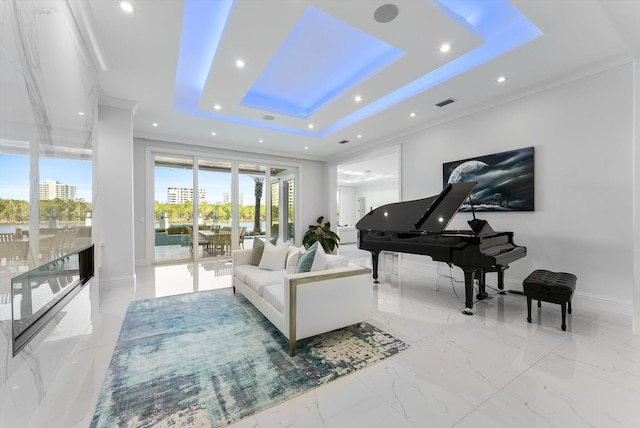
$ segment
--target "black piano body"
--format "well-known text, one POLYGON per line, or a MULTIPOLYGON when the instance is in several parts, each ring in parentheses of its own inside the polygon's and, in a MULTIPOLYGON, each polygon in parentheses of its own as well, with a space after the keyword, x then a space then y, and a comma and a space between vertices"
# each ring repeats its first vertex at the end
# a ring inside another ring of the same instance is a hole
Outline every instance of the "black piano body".
POLYGON ((358 230, 358 248, 372 252, 373 281, 378 283, 378 259, 381 251, 389 251, 431 256, 434 261, 442 262, 459 267, 464 272, 465 286, 465 308, 462 313, 471 315, 473 306, 473 292, 474 278, 479 280, 479 291, 476 297, 480 300, 487 298, 485 287, 485 272, 496 272, 498 276, 498 286, 501 292, 504 288, 504 271, 510 263, 526 256, 526 247, 514 245, 512 232, 495 232, 486 221, 473 219, 468 222, 472 230, 445 230, 447 226, 466 198, 468 198, 476 183, 450 183, 439 195, 422 199, 384 205, 368 213, 355 225, 358 230))

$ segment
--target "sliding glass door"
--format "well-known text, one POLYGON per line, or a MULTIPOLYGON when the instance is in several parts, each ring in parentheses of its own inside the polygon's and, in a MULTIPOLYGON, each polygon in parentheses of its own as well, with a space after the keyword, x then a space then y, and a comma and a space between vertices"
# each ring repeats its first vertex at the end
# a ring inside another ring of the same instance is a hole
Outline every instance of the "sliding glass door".
POLYGON ((229 162, 206 159, 199 159, 197 180, 198 194, 198 257, 203 258, 230 256, 236 228, 232 226, 232 211, 233 201, 231 163, 229 162))
POLYGON ((276 238, 294 243, 294 217, 295 212, 294 185, 297 170, 293 168, 279 168, 253 163, 238 162, 201 156, 189 156, 162 154, 152 154, 154 170, 154 262, 168 262, 194 260, 229 259, 232 250, 252 247, 255 238, 267 239, 276 238))
POLYGON ((193 158, 173 156, 160 155, 155 157, 154 164, 154 209, 155 213, 154 240, 155 255, 154 260, 158 262, 166 262, 192 259, 193 250, 192 233, 194 213, 193 158))

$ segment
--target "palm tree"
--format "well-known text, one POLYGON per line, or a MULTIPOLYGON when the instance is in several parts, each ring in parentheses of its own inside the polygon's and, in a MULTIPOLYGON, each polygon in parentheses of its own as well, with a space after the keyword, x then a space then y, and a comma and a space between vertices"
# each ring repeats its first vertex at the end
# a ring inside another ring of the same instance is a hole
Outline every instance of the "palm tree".
POLYGON ((261 220, 260 215, 261 199, 263 192, 263 186, 265 179, 263 176, 254 176, 253 179, 255 183, 255 200, 254 223, 254 235, 261 235, 261 220))

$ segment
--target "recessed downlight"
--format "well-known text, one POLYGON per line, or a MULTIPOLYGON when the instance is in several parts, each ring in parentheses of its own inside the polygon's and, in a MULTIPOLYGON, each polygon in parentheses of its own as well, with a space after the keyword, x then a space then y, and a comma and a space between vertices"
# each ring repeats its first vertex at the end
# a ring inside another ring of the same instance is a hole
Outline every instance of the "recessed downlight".
POLYGON ((221 106, 219 104, 215 104, 214 107, 215 110, 221 110, 221 106))
POLYGON ((135 10, 135 8, 133 4, 129 2, 125 1, 120 1, 120 9, 128 13, 133 13, 135 10))
POLYGON ((258 140, 259 143, 263 143, 263 140, 261 139, 258 140))
POLYGON ((216 136, 217 135, 216 132, 211 132, 212 137, 213 136, 216 136))
POLYGON ((308 150, 310 148, 307 146, 305 146, 305 150, 308 150))
POLYGON ((84 112, 80 111, 78 113, 79 116, 83 116, 86 114, 84 112))
POLYGON ((311 129, 315 128, 314 127, 314 126, 311 122, 309 125, 308 123, 308 128, 311 129))
POLYGON ((362 134, 358 134, 357 137, 358 138, 362 138, 362 134))
POLYGON ((502 83, 506 81, 508 79, 504 76, 500 76, 495 80, 499 83, 502 83))
POLYGON ((238 59, 235 64, 237 68, 244 68, 245 64, 244 60, 238 59))
POLYGON ((445 43, 440 46, 440 51, 444 53, 449 52, 451 48, 451 46, 449 44, 445 43))
POLYGON ((360 95, 356 95, 354 98, 355 102, 360 102, 362 101, 362 97, 360 95))
POLYGON ((158 123, 152 123, 153 128, 154 127, 158 127, 158 123))
POLYGON ((416 113, 414 112, 412 112, 408 115, 413 118, 414 117, 416 116, 416 113))

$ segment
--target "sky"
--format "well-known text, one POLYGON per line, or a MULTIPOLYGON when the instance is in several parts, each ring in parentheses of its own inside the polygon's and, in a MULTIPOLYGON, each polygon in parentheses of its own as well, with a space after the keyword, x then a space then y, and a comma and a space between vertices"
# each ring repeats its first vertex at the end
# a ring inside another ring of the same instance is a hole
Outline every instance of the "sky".
MULTIPOLYGON (((55 180, 63 184, 77 186, 76 198, 82 198, 89 203, 92 199, 92 163, 87 161, 40 157, 40 184, 47 180, 55 180)), ((6 199, 29 200, 29 156, 19 155, 0 154, 0 199, 6 199)), ((193 171, 188 169, 161 167, 155 167, 155 185, 154 200, 163 203, 167 201, 167 187, 180 187, 193 188, 193 171)), ((222 172, 200 171, 199 176, 199 187, 206 189, 208 203, 223 202, 223 193, 231 194, 231 173, 222 172)), ((243 205, 251 205, 255 204, 254 191, 254 182, 250 175, 240 174, 239 179, 239 186, 243 205)))
MULTIPOLYGON (((92 198, 92 161, 87 161, 40 157, 40 184, 47 180, 55 180, 63 184, 77 186, 76 198, 91 202, 92 198)), ((6 199, 29 200, 29 156, 19 155, 0 154, 0 199, 6 199)))

